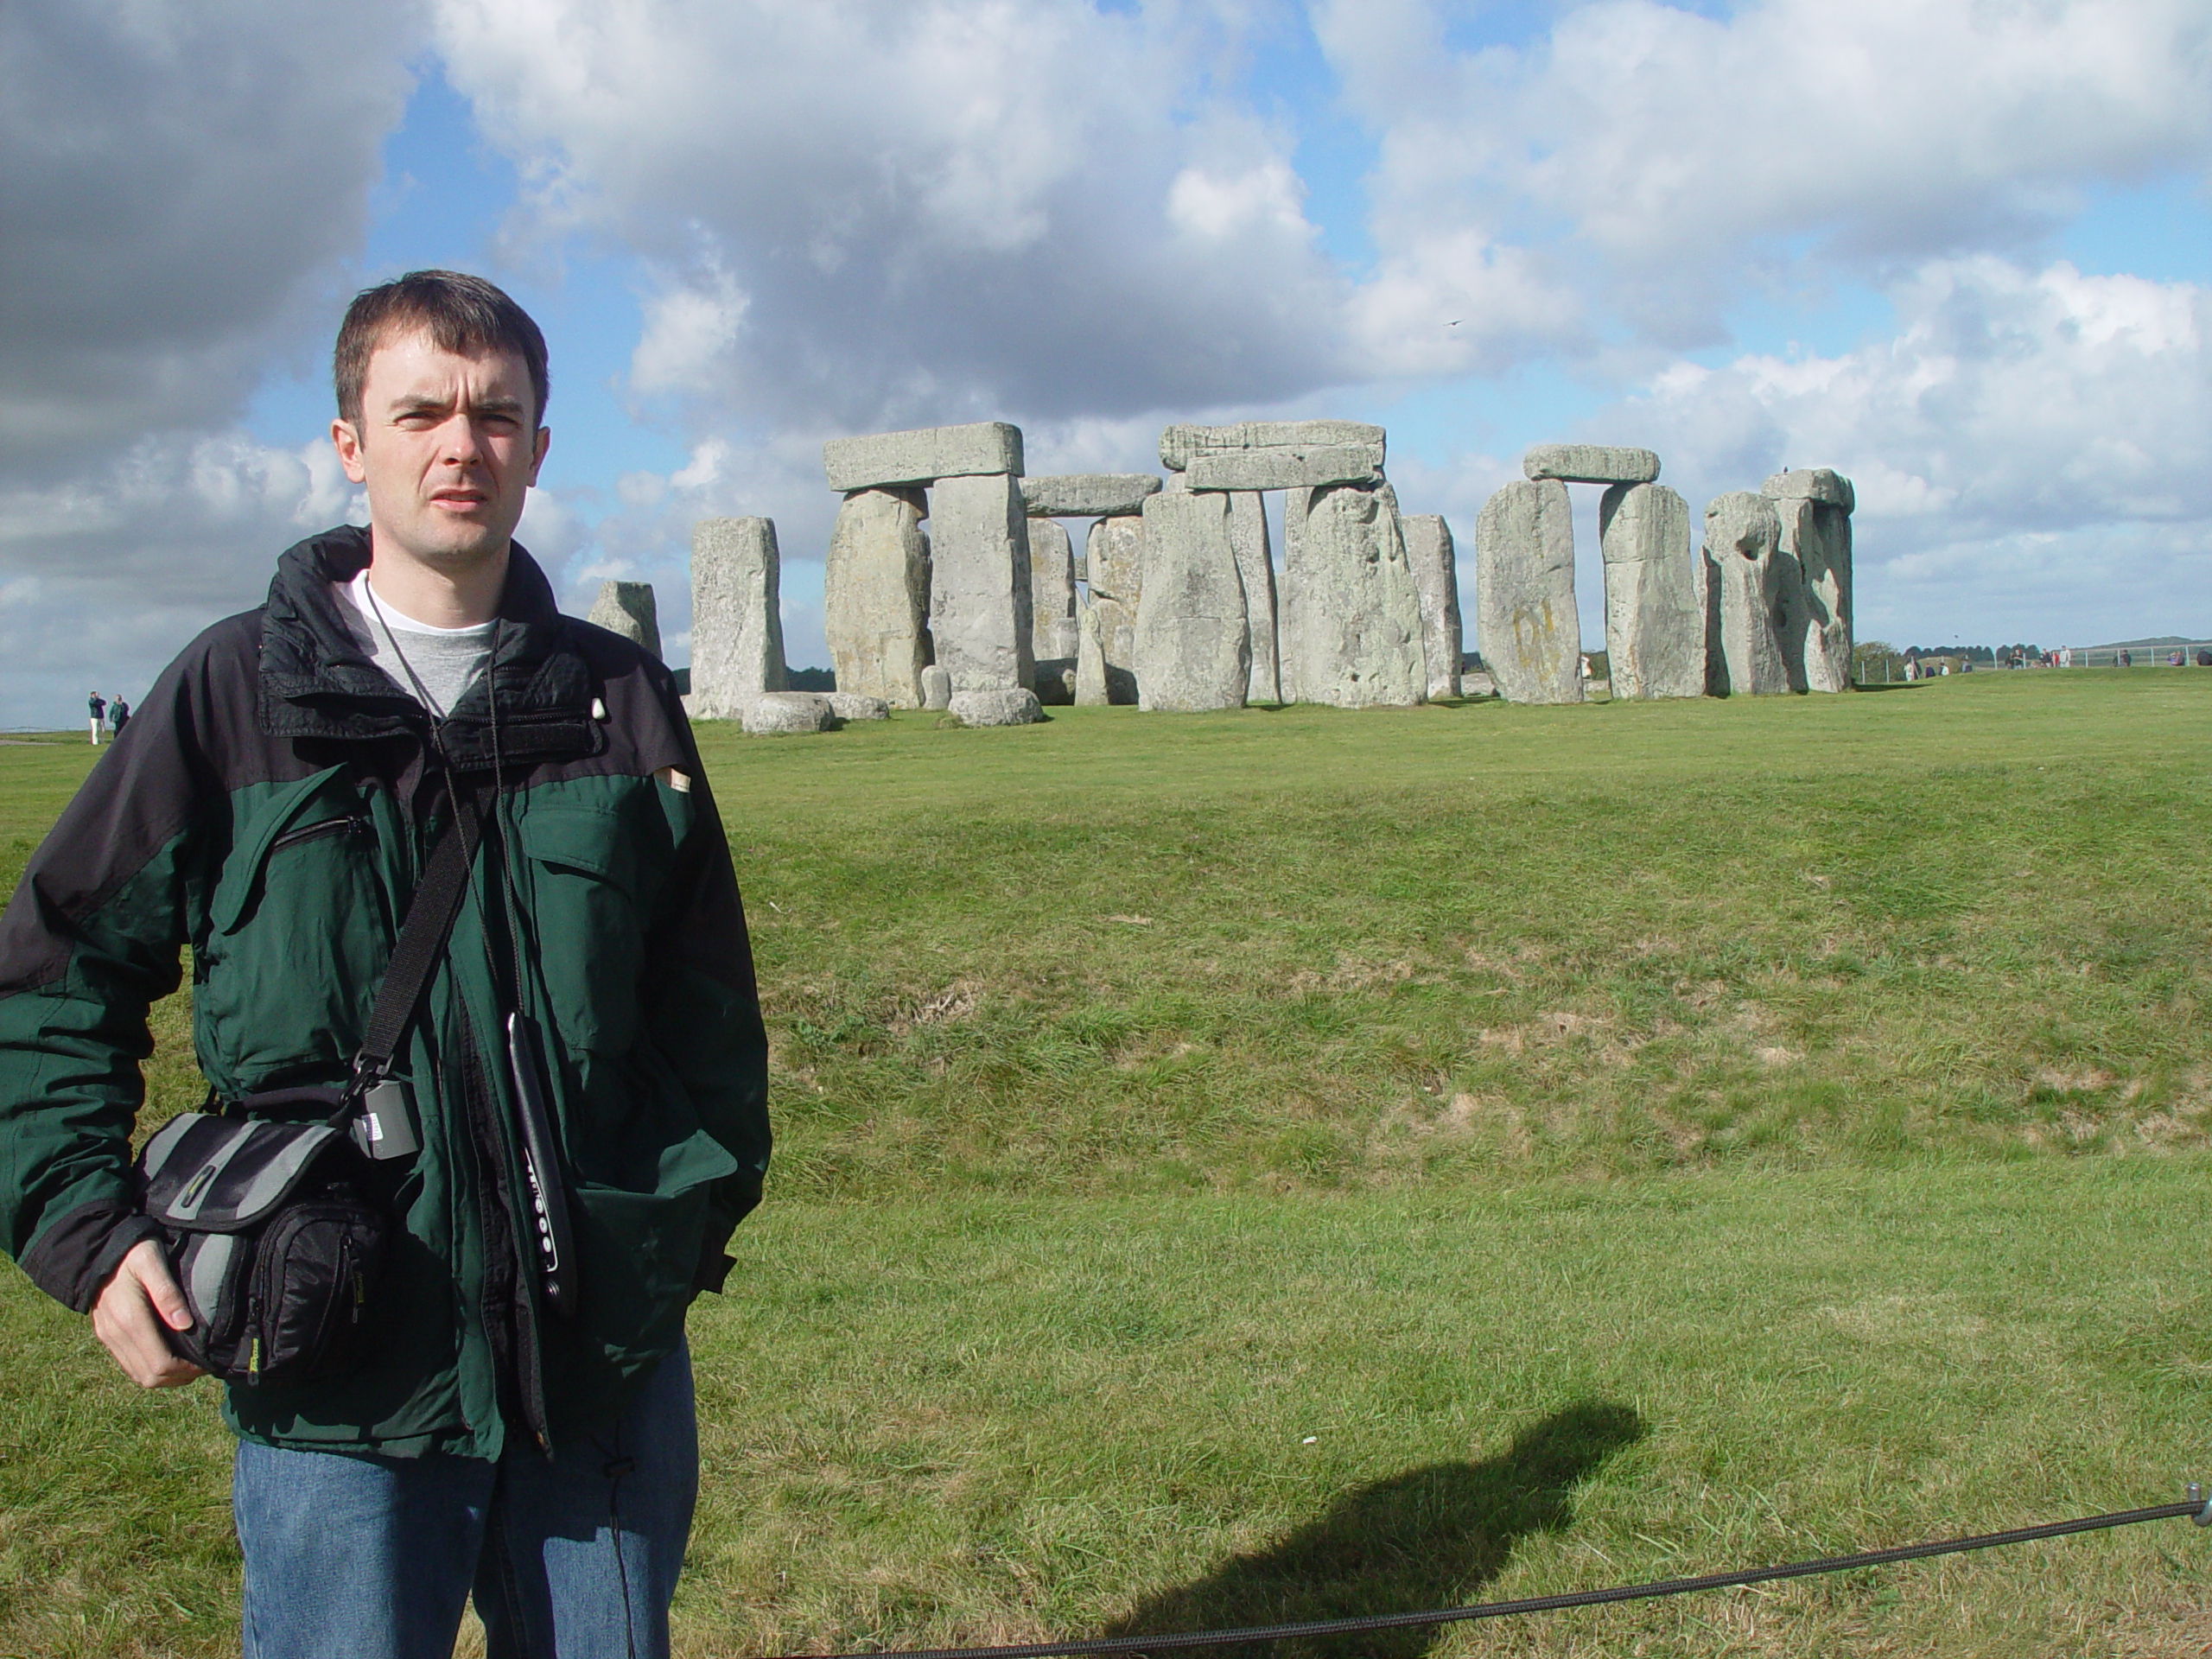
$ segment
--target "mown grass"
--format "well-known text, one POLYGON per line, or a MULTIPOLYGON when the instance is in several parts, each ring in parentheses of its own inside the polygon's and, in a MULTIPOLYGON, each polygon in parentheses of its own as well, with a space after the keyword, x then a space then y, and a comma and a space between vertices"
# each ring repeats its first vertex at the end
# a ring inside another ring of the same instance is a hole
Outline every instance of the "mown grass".
MULTIPOLYGON (((708 1485, 677 1621, 696 1655, 1185 1627, 1541 1592, 2164 1501, 2208 1469, 2207 1133, 2205 812, 2212 675, 2134 672, 1982 676, 1860 697, 1541 710, 1485 704, 1353 716, 1303 709, 1190 719, 1077 709, 1024 731, 947 731, 919 715, 803 741, 703 736, 747 893, 777 1053, 778 1166, 728 1296, 694 1314, 708 1485)), ((140 1397, 113 1378, 78 1323, 12 1277, 0 1287, 10 1376, 0 1408, 0 1653, 223 1652, 235 1584, 222 1433, 205 1396, 140 1397)), ((2203 1535, 2179 1524, 1847 1579, 1354 1643, 1357 1654, 2198 1654, 2212 1644, 2203 1535)), ((64 745, 0 748, 0 876, 10 880, 90 757, 64 745)), ((192 1096, 175 1008, 162 1009, 156 1110, 192 1096)))

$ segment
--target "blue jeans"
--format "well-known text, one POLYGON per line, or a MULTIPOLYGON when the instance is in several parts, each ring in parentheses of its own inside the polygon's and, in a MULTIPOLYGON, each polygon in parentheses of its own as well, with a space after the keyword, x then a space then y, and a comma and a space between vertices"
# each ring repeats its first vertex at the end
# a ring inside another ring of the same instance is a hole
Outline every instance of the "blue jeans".
POLYGON ((233 1511, 246 1567, 241 1643, 246 1659, 449 1659, 467 1599, 473 1591, 492 1659, 663 1659, 668 1649, 668 1614, 690 1529, 697 1483, 696 1416, 688 1351, 682 1346, 660 1364, 613 1430, 560 1449, 552 1458, 516 1445, 497 1462, 460 1456, 388 1459, 238 1444, 234 1470, 233 1511))

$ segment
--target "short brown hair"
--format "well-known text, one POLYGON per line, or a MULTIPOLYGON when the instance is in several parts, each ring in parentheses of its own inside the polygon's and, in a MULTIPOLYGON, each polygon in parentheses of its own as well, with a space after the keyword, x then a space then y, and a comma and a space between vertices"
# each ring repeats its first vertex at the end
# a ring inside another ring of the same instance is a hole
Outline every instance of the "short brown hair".
POLYGON ((389 334, 418 329, 427 332, 438 349, 471 356, 512 351, 524 359, 535 397, 533 426, 541 425, 550 391, 546 347, 541 330, 521 307, 495 285, 478 276, 442 270, 416 270, 359 293, 349 307, 337 336, 332 366, 340 418, 358 424, 361 419, 363 391, 370 359, 389 334))

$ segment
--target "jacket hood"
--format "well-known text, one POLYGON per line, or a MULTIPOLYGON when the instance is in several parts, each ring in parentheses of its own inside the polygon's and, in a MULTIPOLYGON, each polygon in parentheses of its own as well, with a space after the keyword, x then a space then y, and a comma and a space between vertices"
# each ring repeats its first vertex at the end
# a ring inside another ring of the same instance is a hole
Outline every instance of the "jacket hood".
MULTIPOLYGON (((260 728, 270 737, 365 741, 427 734, 431 722, 424 709, 368 659, 346 625, 333 584, 352 581, 370 562, 370 533, 359 526, 340 526, 299 542, 282 556, 264 607, 257 710, 260 728)), ((542 570, 519 543, 512 543, 487 670, 463 694, 439 729, 440 744, 450 765, 464 769, 488 768, 499 760, 528 763, 597 753, 606 740, 591 714, 594 677, 542 570)))

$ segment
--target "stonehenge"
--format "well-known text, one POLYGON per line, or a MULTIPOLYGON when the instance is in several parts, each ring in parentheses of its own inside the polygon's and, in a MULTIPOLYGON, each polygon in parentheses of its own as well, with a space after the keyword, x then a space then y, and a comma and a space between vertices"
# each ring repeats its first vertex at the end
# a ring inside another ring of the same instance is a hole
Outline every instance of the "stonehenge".
POLYGON ((1573 531, 1567 486, 1557 480, 1510 481, 1491 497, 1478 514, 1476 541, 1478 652, 1506 702, 1565 704, 1586 700, 1580 671, 1580 631, 1574 584, 1573 531))
POLYGON ((781 623, 779 556, 773 522, 762 517, 704 518, 694 528, 691 570, 693 614, 690 707, 696 718, 741 718, 748 704, 764 694, 784 690, 786 675, 781 623))
MULTIPOLYGON (((823 623, 836 692, 786 693, 775 525, 763 518, 706 519, 694 527, 691 709, 698 718, 741 718, 747 731, 823 730, 899 709, 943 710, 975 727, 1044 720, 1046 704, 1128 704, 1150 712, 1205 712, 1293 702, 1360 709, 1459 698, 1468 688, 1454 535, 1440 515, 1404 515, 1385 470, 1386 431, 1364 422, 1313 420, 1167 426, 1158 446, 1165 473, 1025 475, 1022 433, 1002 421, 834 439, 823 445, 824 480, 842 496, 825 559, 823 623), (1279 568, 1268 517, 1270 493, 1283 503, 1279 568)), ((1701 545, 1694 546, 1689 503, 1658 481, 1661 458, 1647 448, 1546 442, 1480 508, 1473 545, 1477 683, 1512 702, 1580 703, 1587 698, 1570 486, 1596 486, 1611 696, 1628 700, 1847 690, 1853 648, 1852 481, 1830 468, 1790 468, 1707 504, 1701 545)), ((649 585, 603 583, 591 619, 658 652, 657 614, 649 585)))
POLYGON ((1605 577, 1605 636, 1611 696, 1617 698, 1647 699, 1700 696, 1707 692, 1705 607, 1698 563, 1694 560, 1688 503, 1673 489, 1650 482, 1612 484, 1600 501, 1600 543, 1605 577))
POLYGON ((609 580, 604 582, 586 620, 634 642, 657 658, 661 653, 655 593, 649 582, 609 580))

